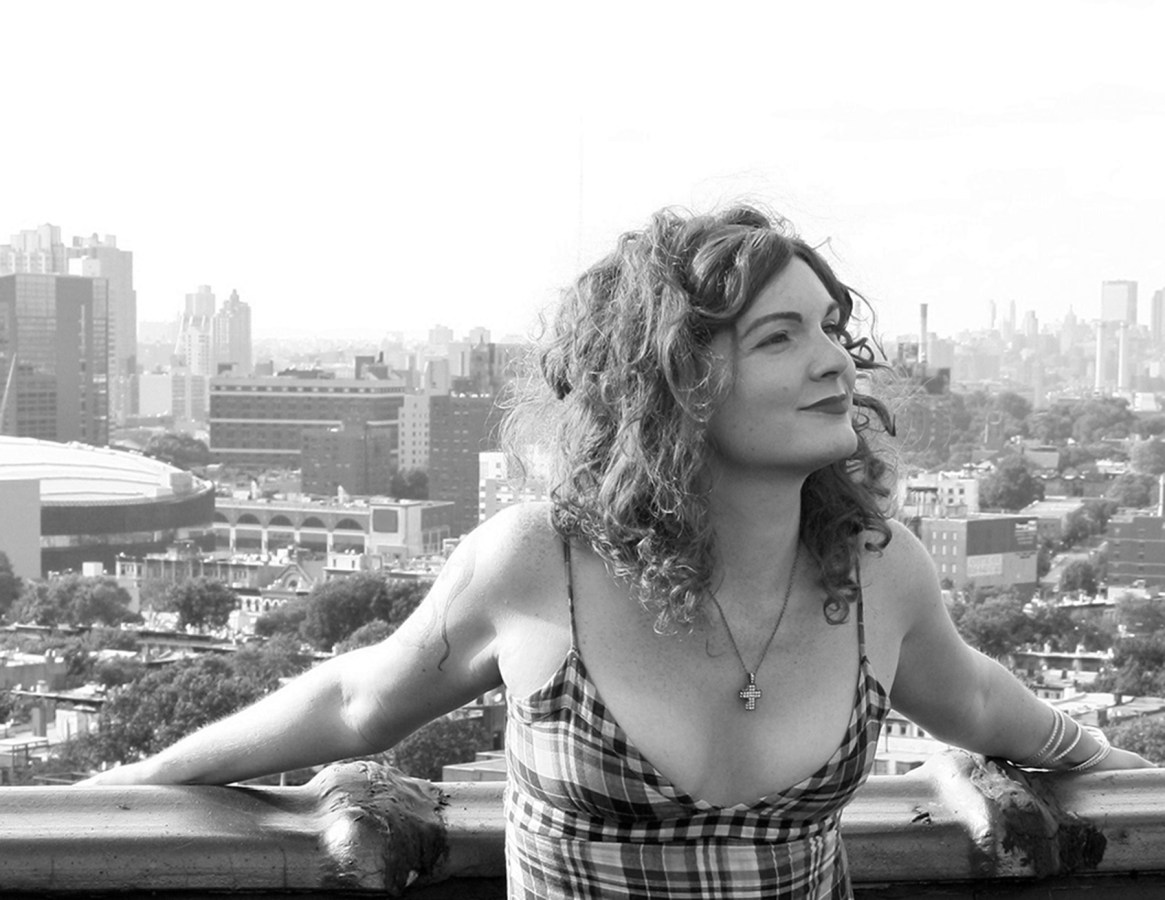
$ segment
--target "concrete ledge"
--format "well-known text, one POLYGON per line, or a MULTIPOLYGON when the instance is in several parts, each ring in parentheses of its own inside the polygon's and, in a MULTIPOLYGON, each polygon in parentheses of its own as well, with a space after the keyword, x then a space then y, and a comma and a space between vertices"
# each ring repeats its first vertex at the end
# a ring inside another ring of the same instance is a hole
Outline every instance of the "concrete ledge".
MULTIPOLYGON (((504 890, 502 783, 451 783, 433 785, 366 762, 332 766, 303 788, 193 787, 9 788, 0 790, 0 896, 166 895, 172 898, 216 894, 328 896, 502 897, 504 890)), ((844 815, 843 829, 858 897, 1070 897, 1085 889, 1090 897, 1165 896, 1165 770, 1034 777, 970 754, 954 751, 939 755, 908 775, 871 778, 844 815)))

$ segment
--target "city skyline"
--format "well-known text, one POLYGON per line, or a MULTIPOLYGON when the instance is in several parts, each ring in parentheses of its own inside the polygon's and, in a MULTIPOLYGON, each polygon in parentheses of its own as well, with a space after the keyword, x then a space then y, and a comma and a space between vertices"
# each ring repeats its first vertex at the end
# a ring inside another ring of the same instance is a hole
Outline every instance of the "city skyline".
POLYGON ((1156 36, 1165 32, 1165 8, 1150 3, 1076 3, 897 4, 888 10, 845 2, 779 12, 764 3, 729 3, 714 21, 655 4, 553 10, 513 3, 490 9, 454 4, 456 15, 354 2, 325 7, 205 4, 195 20, 175 9, 133 2, 99 10, 68 2, 49 31, 33 6, 8 11, 13 33, 27 34, 0 63, 12 85, 36 72, 39 93, 73 97, 79 79, 93 77, 107 103, 19 104, 25 141, 8 142, 0 153, 6 172, 52 172, 51 178, 9 178, 0 219, 0 238, 50 222, 67 235, 111 234, 133 255, 139 321, 170 320, 196 285, 210 284, 225 298, 233 288, 253 307, 255 338, 423 333, 439 322, 461 333, 485 324, 496 336, 528 332, 562 285, 666 203, 706 208, 736 198, 762 201, 790 217, 809 241, 824 244, 843 278, 872 299, 885 336, 914 331, 920 303, 929 304, 931 329, 940 335, 986 327, 988 303, 1034 310, 1040 321, 1099 318, 1103 281, 1138 281, 1143 320, 1148 299, 1165 285, 1165 182, 1156 151, 1165 128, 1165 94, 1158 88, 1156 36))

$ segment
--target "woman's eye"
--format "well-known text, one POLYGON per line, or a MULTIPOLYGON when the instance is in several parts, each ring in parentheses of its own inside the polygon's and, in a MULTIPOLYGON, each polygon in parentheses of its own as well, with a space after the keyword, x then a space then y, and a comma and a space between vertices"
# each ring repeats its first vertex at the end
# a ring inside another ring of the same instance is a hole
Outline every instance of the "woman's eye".
POLYGON ((789 337, 788 333, 784 332, 775 332, 764 337, 758 342, 757 346, 761 347, 773 344, 780 344, 788 341, 789 337))
POLYGON ((838 340, 843 340, 845 333, 839 322, 828 322, 823 325, 824 331, 838 340))

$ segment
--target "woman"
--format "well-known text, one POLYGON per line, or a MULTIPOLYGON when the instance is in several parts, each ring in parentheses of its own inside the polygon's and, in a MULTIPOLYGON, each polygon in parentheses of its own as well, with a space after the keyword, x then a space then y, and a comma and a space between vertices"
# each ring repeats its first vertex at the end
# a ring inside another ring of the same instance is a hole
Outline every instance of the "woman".
POLYGON ((819 255, 776 221, 748 207, 705 217, 662 211, 567 290, 541 356, 541 386, 510 421, 515 435, 532 422, 552 452, 553 502, 512 508, 484 523, 461 543, 418 612, 384 643, 334 658, 249 709, 179 742, 155 757, 99 776, 98 782, 224 782, 385 749, 428 721, 502 684, 508 695, 507 861, 512 897, 847 897, 850 889, 837 824, 840 811, 871 769, 879 725, 891 703, 936 736, 976 751, 1044 768, 1113 768, 1149 765, 1050 710, 1005 671, 961 642, 941 601, 933 562, 912 534, 882 513, 885 466, 867 440, 887 418, 880 404, 855 390, 856 370, 874 367, 865 343, 849 336, 853 299, 819 255))

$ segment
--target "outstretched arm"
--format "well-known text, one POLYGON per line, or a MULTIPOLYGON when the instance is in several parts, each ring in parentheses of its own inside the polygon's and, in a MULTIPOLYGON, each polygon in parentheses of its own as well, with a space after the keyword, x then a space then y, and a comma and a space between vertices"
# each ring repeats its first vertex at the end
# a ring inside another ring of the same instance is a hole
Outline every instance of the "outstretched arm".
MULTIPOLYGON (((891 546, 896 558, 890 569, 901 579, 894 593, 900 600, 901 649, 892 694, 893 705, 938 738, 976 752, 1018 761, 1034 757, 1052 735, 1057 713, 1022 684, 1006 668, 966 644, 959 635, 943 603, 933 562, 913 534, 897 525, 891 546)), ((1064 769, 1089 759, 1101 746, 1093 735, 1086 732, 1058 765, 1064 769)), ((1122 768, 1152 766, 1149 762, 1131 752, 1115 749, 1097 768, 1122 768)))
POLYGON ((152 757, 98 775, 83 784, 172 783, 225 783, 385 750, 427 722, 500 685, 496 654, 495 595, 505 583, 507 560, 513 557, 504 517, 499 522, 479 529, 461 543, 422 604, 394 634, 379 644, 342 654, 317 666, 256 703, 181 740, 152 757))

